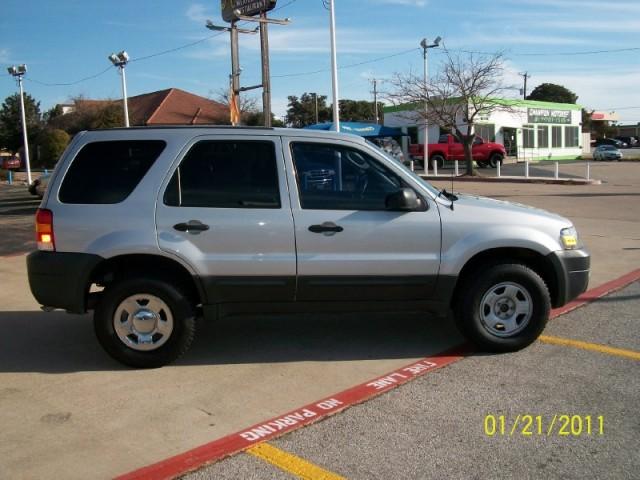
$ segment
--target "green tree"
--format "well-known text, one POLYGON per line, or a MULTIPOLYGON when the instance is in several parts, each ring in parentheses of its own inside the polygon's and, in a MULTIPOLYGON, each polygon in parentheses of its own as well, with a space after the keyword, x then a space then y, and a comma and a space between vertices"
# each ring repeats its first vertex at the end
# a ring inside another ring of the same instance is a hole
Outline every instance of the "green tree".
POLYGON ((120 127, 124 125, 124 121, 122 107, 121 103, 109 100, 101 101, 87 100, 82 97, 77 97, 71 100, 74 106, 72 112, 66 114, 53 117, 49 122, 50 127, 65 130, 68 134, 73 135, 81 131, 99 128, 107 128, 120 127))
POLYGON ((564 86, 550 83, 544 83, 534 88, 530 95, 525 98, 528 100, 533 100, 563 103, 569 103, 574 104, 577 102, 578 96, 564 86))
POLYGON ((55 106, 48 110, 43 114, 43 119, 44 123, 49 124, 51 121, 60 116, 63 115, 63 111, 62 106, 58 105, 55 105, 55 106))
MULTIPOLYGON (((301 97, 293 96, 288 96, 288 108, 287 112, 288 122, 292 127, 299 128, 316 123, 316 94, 304 92, 301 97)), ((332 115, 331 108, 326 105, 327 96, 322 95, 317 95, 318 123, 329 121, 332 115)))
POLYGON ((64 130, 49 128, 44 128, 41 132, 38 138, 38 144, 40 147, 40 153, 38 161, 40 167, 49 168, 53 168, 69 142, 70 137, 64 130))
MULTIPOLYGON (((374 122, 376 121, 375 114, 375 107, 374 102, 371 102, 363 100, 355 100, 344 99, 339 100, 340 112, 340 119, 343 121, 355 121, 374 122)), ((380 116, 384 105, 379 102, 378 105, 378 115, 380 116)))
MULTIPOLYGON (((20 97, 17 93, 6 98, 0 108, 0 148, 4 148, 14 153, 18 151, 23 144, 23 139, 20 108, 20 97)), ((24 98, 25 114, 27 129, 30 139, 36 136, 39 131, 41 124, 40 102, 37 102, 30 94, 25 93, 24 98)))

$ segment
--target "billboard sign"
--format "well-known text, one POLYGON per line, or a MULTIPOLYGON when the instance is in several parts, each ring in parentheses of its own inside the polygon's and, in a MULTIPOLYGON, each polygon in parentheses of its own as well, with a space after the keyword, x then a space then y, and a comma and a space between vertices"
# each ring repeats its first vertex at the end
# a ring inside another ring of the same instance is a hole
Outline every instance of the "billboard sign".
POLYGON ((221 5, 222 17, 224 21, 229 22, 235 21, 238 19, 236 12, 244 16, 251 16, 271 10, 276 6, 277 0, 221 0, 221 5))
POLYGON ((571 124, 571 110, 561 110, 537 108, 528 108, 528 123, 547 124, 571 124))

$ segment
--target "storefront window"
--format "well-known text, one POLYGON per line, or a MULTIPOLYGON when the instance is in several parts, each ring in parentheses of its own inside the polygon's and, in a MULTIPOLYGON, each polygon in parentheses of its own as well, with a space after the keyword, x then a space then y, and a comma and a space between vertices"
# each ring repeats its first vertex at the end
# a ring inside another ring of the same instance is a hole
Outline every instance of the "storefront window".
POLYGON ((540 125, 537 127, 538 139, 538 148, 548 148, 549 143, 548 138, 549 133, 548 126, 544 125, 540 125))
POLYGON ((553 126, 552 129, 552 148, 561 148, 562 146, 562 127, 560 126, 553 126))
POLYGON ((495 142, 495 124, 481 124, 475 126, 475 131, 476 135, 482 138, 486 142, 495 142))
POLYGON ((565 129, 565 147, 579 147, 578 132, 578 127, 566 126, 565 129))
POLYGON ((534 138, 535 131, 533 126, 531 125, 524 125, 523 128, 523 147, 526 148, 533 148, 535 147, 534 138))

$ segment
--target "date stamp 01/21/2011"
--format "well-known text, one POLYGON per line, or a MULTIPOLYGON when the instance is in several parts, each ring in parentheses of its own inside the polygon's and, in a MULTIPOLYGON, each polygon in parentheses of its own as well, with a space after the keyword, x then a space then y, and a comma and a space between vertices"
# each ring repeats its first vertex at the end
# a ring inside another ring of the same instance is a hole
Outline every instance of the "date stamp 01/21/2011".
POLYGON ((590 436, 604 436, 604 415, 574 415, 570 414, 538 415, 524 414, 518 415, 514 418, 504 415, 487 414, 484 419, 484 434, 489 437, 500 436, 522 436, 526 437, 539 436, 565 436, 569 437, 590 436))

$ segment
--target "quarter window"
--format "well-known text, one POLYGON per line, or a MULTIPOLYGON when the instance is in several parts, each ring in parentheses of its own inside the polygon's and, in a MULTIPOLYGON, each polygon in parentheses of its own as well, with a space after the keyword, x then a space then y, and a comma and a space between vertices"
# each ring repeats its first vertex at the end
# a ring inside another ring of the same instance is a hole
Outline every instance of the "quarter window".
POLYGON ((71 164, 64 178, 59 194, 59 198, 62 203, 78 204, 115 204, 123 201, 130 195, 165 148, 165 142, 157 140, 149 141, 106 141, 89 143, 81 149, 71 164))
POLYGON ((302 209, 345 210, 385 210, 386 196, 406 186, 398 175, 364 152, 351 148, 337 145, 308 143, 292 143, 292 152, 296 173, 301 205, 302 209))
POLYGON ((169 206, 184 207, 232 208, 281 208, 275 151, 273 142, 255 141, 201 141, 193 146, 176 170, 164 194, 164 203, 169 206))

